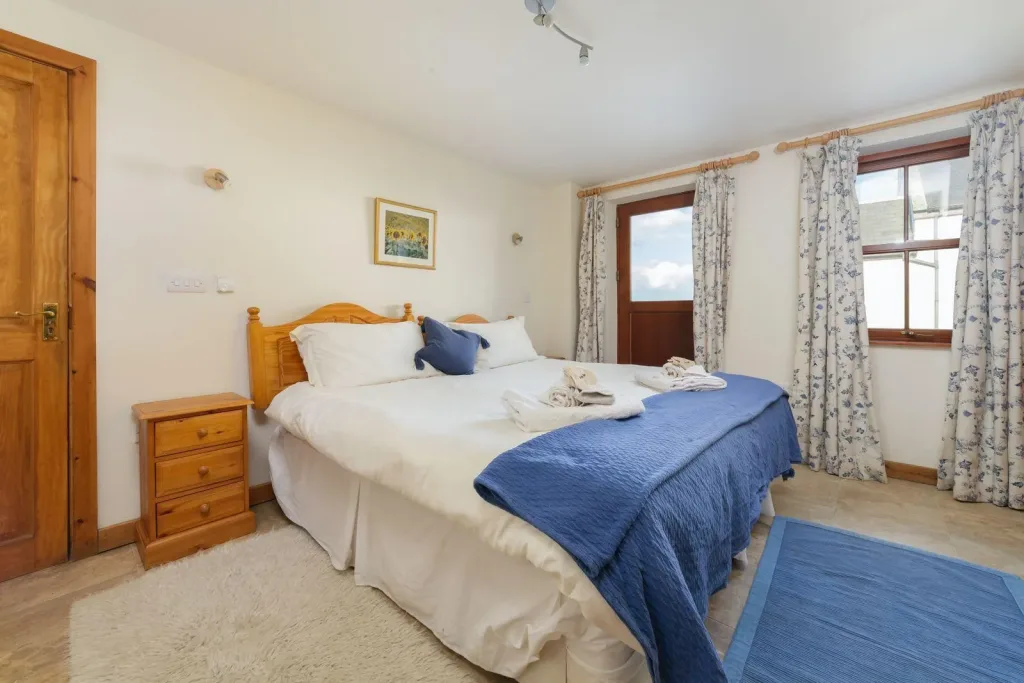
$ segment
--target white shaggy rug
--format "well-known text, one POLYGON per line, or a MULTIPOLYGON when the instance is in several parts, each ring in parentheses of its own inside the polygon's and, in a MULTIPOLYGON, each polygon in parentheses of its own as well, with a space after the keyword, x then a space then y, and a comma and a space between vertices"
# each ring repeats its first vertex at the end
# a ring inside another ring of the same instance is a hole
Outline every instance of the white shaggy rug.
POLYGON ((299 527, 288 527, 222 545, 201 554, 154 569, 134 580, 76 602, 72 608, 70 628, 70 676, 72 683, 152 681, 196 682, 217 681, 446 682, 461 683, 506 680, 480 670, 444 647, 431 633, 375 589, 355 586, 351 572, 335 571, 323 550, 299 527))

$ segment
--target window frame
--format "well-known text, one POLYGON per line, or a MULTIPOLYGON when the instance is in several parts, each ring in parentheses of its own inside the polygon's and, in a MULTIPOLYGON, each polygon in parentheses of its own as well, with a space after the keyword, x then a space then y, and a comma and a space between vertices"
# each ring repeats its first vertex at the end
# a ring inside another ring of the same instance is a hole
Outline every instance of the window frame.
POLYGON ((868 328, 869 345, 879 345, 929 347, 950 347, 953 329, 922 329, 909 327, 910 315, 910 252, 960 248, 960 238, 924 240, 910 240, 910 224, 909 166, 968 157, 971 137, 966 136, 947 140, 862 156, 857 169, 857 175, 899 168, 903 168, 904 206, 904 242, 870 245, 862 245, 863 256, 898 254, 902 256, 904 265, 904 328, 868 328))

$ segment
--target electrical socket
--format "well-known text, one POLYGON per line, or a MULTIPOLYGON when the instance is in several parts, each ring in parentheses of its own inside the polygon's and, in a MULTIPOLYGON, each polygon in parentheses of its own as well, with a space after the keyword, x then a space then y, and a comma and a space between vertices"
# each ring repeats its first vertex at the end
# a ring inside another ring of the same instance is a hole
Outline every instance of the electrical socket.
POLYGON ((201 277, 183 276, 172 275, 167 278, 167 291, 173 293, 205 293, 207 289, 207 284, 206 279, 201 277))

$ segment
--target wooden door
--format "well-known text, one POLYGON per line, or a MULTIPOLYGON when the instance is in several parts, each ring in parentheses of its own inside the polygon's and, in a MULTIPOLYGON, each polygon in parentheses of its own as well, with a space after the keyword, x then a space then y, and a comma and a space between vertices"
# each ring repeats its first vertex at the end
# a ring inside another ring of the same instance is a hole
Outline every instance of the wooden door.
POLYGON ((686 192, 619 205, 617 209, 617 276, 618 363, 660 366, 671 356, 693 357, 694 342, 693 331, 692 209, 694 192, 686 192))
POLYGON ((0 51, 0 581, 66 560, 68 543, 68 387, 67 290, 69 161, 68 154, 68 77, 64 71, 0 51), (43 314, 44 304, 55 304, 55 315, 47 319, 43 314), (49 323, 56 339, 45 342, 43 333, 49 323))

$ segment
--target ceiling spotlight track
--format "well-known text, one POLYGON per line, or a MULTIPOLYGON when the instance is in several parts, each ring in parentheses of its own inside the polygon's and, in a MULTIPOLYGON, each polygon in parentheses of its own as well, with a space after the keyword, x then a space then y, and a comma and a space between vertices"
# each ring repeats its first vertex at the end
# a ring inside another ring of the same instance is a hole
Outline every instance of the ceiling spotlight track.
POLYGON ((570 35, 554 22, 551 12, 557 0, 525 0, 526 8, 535 15, 534 24, 546 28, 553 28, 563 37, 580 47, 579 62, 582 67, 590 64, 590 52, 594 47, 570 35))

